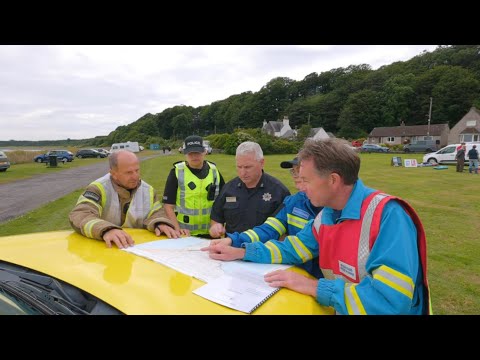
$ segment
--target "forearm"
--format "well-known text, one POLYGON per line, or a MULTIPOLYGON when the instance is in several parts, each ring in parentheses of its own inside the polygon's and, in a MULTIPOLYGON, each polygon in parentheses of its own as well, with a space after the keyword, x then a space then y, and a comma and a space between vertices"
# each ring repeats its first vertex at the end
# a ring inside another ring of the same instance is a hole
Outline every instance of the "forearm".
POLYGON ((243 243, 249 243, 260 242, 264 243, 270 240, 278 240, 281 236, 285 234, 286 228, 284 224, 279 220, 270 216, 266 221, 266 222, 260 225, 248 230, 241 233, 236 236, 232 237, 232 245, 238 247, 243 243))
POLYGON ((295 236, 289 236, 283 241, 271 240, 263 244, 259 242, 249 244, 245 244, 246 250, 246 260, 257 262, 268 263, 301 264, 313 258, 318 255, 318 245, 312 233, 312 220, 295 236))
POLYGON ((162 207, 155 211, 151 213, 149 217, 144 221, 144 224, 149 231, 154 232, 156 227, 162 224, 168 225, 169 226, 173 228, 175 227, 175 223, 167 216, 165 208, 162 207))
POLYGON ((102 236, 107 229, 121 229, 121 227, 100 218, 98 208, 88 203, 80 203, 70 212, 69 217, 70 224, 75 231, 87 237, 99 240, 103 240, 102 236))
POLYGON ((174 229, 178 231, 180 230, 180 226, 175 214, 175 205, 169 204, 164 204, 164 208, 166 217, 169 221, 169 223, 174 229))

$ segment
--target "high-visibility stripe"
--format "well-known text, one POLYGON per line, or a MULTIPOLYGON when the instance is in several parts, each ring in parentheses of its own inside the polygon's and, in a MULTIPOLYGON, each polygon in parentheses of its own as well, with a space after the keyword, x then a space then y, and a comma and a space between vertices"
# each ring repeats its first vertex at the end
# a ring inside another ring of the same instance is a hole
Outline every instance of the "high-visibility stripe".
POLYGON ((85 203, 87 202, 92 204, 96 206, 101 216, 102 210, 102 209, 99 204, 87 198, 86 198, 82 195, 81 194, 76 204, 77 205, 81 203, 85 203))
POLYGON ((299 238, 295 236, 287 236, 285 240, 285 241, 289 241, 292 245, 295 251, 300 257, 303 261, 304 262, 305 262, 312 259, 313 258, 312 254, 299 238))
POLYGON ((252 243, 254 242, 258 242, 260 240, 258 234, 257 235, 254 231, 250 229, 244 232, 250 239, 252 243))
POLYGON ((356 284, 347 283, 344 290, 346 307, 347 307, 348 314, 353 315, 367 315, 363 305, 356 291, 356 284))
POLYGON ((379 203, 388 195, 380 193, 373 197, 365 212, 362 223, 361 228, 357 259, 358 261, 358 270, 360 282, 367 275, 366 264, 368 258, 370 254, 370 246, 369 242, 372 222, 374 213, 379 203))
POLYGON ((102 208, 104 208, 106 203, 107 198, 105 189, 102 183, 98 182, 99 181, 95 181, 91 184, 96 186, 98 186, 97 187, 101 193, 101 204, 102 208))
POLYGON ((401 293, 411 299, 413 298, 414 289, 415 287, 414 283, 411 278, 389 267, 382 265, 377 269, 373 271, 373 278, 383 283, 401 293))
POLYGON ((196 224, 182 223, 182 227, 187 229, 191 231, 194 230, 208 230, 209 228, 209 224, 196 224))
POLYGON ((272 227, 280 236, 287 232, 284 226, 279 220, 274 217, 268 217, 265 223, 272 227))
POLYGON ((152 209, 149 213, 147 217, 150 217, 152 213, 153 213, 158 210, 162 208, 162 206, 161 202, 158 201, 153 204, 152 209))
POLYGON ((93 219, 85 224, 83 228, 84 234, 85 236, 90 238, 94 238, 93 234, 92 233, 93 227, 95 224, 100 222, 104 220, 100 219, 93 219))
POLYGON ((271 256, 271 263, 282 263, 282 257, 281 253, 279 249, 276 245, 271 242, 266 242, 265 245, 266 248, 269 249, 271 256))
POLYGON ((288 224, 301 229, 304 227, 309 220, 296 216, 292 214, 287 214, 287 222, 288 224))

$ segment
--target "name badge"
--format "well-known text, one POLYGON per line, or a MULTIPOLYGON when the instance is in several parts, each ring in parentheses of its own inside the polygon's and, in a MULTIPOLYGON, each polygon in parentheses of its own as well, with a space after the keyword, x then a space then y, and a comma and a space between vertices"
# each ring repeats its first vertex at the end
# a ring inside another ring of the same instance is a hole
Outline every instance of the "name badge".
POLYGON ((232 197, 226 197, 226 202, 236 202, 236 197, 234 196, 232 197))
POLYGON ((352 279, 356 280, 356 274, 355 267, 345 263, 339 260, 339 271, 348 277, 352 279))

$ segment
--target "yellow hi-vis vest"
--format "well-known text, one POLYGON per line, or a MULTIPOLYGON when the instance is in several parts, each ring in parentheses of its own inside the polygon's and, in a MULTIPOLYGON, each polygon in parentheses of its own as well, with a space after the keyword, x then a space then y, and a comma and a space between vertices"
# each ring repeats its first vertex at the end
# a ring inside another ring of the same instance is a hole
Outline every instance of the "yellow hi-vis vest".
POLYGON ((191 235, 208 234, 210 225, 210 216, 213 203, 219 192, 220 177, 216 165, 207 161, 208 166, 210 167, 208 175, 205 179, 200 179, 192 173, 186 164, 186 162, 182 162, 175 164, 175 172, 178 182, 176 201, 176 205, 177 219, 181 228, 190 230, 191 235), (209 186, 215 186, 214 196, 212 200, 208 200, 208 190, 209 186))
MULTIPOLYGON (((114 188, 109 174, 106 175, 92 183, 101 191, 101 200, 100 217, 104 220, 108 221, 118 226, 133 228, 143 228, 143 221, 154 211, 161 206, 154 204, 154 188, 142 181, 139 187, 135 192, 131 201, 123 225, 121 222, 121 217, 122 211, 118 195, 114 188)), ((77 203, 85 201, 92 202, 81 195, 77 203)))

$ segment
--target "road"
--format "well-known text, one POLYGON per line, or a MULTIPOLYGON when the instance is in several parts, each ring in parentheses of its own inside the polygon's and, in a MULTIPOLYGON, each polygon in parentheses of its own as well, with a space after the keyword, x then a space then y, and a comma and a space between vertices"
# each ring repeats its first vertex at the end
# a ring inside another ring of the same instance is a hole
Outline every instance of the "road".
MULTIPOLYGON (((15 181, 10 183, 0 184, 0 224, 13 219, 70 193, 81 188, 85 188, 89 183, 106 174, 109 170, 108 161, 70 169, 49 174, 38 175, 28 179, 15 181)), ((141 161, 162 155, 160 152, 158 155, 139 158, 141 161)))

